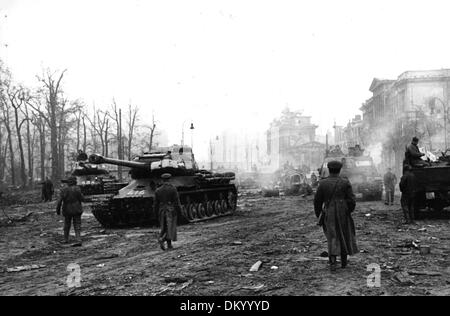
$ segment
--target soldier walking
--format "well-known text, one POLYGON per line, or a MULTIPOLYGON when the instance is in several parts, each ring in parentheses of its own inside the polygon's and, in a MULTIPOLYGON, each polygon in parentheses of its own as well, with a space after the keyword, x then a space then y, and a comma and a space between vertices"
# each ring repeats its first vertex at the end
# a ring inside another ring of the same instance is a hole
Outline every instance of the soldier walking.
POLYGON ((405 165, 403 170, 404 172, 399 185, 401 193, 401 204, 404 216, 405 222, 407 224, 414 224, 415 216, 415 212, 417 208, 417 200, 416 196, 417 192, 417 181, 415 175, 411 172, 411 168, 409 165, 405 165))
POLYGON ((74 228, 76 239, 76 245, 81 246, 81 216, 83 212, 82 207, 82 202, 87 202, 88 200, 84 198, 79 187, 76 184, 76 177, 70 177, 67 181, 67 186, 61 190, 60 196, 57 203, 57 207, 56 211, 57 215, 61 215, 61 207, 62 209, 62 214, 64 217, 64 239, 65 243, 69 243, 69 236, 70 230, 72 223, 74 228))
POLYGON ((384 176, 384 183, 386 199, 385 204, 388 205, 392 205, 394 204, 394 200, 395 186, 397 182, 397 178, 395 174, 393 173, 391 167, 390 169, 389 167, 387 172, 384 176))
POLYGON ((166 173, 161 176, 164 182, 162 186, 155 191, 154 208, 155 213, 159 215, 160 228, 159 243, 162 250, 165 250, 165 242, 167 242, 168 249, 173 249, 172 242, 177 240, 177 214, 181 212, 181 205, 178 192, 176 188, 169 182, 172 174, 166 173))
POLYGON ((336 271, 337 265, 337 256, 341 255, 341 265, 343 269, 347 266, 347 256, 355 254, 358 252, 356 241, 354 223, 351 214, 355 208, 356 204, 355 199, 350 182, 345 178, 340 177, 339 174, 342 167, 342 163, 337 161, 332 161, 327 164, 330 176, 320 182, 314 200, 314 207, 316 216, 319 217, 319 225, 323 226, 323 229, 328 242, 328 249, 330 268, 331 271, 336 271))

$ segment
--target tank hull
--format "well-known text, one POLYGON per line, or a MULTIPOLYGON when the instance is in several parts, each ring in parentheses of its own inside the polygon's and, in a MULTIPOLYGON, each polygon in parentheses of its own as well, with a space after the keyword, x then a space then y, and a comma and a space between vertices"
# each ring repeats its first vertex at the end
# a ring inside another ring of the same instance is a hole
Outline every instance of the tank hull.
MULTIPOLYGON (((232 184, 226 185, 192 190, 183 190, 183 188, 178 188, 182 210, 181 214, 178 214, 178 223, 183 224, 203 220, 211 219, 219 216, 230 215, 236 210, 237 202, 237 188, 232 184)), ((114 196, 99 203, 93 205, 92 212, 95 217, 104 227, 109 228, 139 227, 158 226, 159 222, 158 214, 153 209, 153 196, 119 198, 114 196)))
POLYGON ((416 210, 423 209, 431 209, 435 211, 441 211, 446 207, 450 206, 450 166, 448 162, 441 162, 429 167, 419 168, 413 168, 412 171, 416 178, 418 186, 417 199, 417 206, 416 210))

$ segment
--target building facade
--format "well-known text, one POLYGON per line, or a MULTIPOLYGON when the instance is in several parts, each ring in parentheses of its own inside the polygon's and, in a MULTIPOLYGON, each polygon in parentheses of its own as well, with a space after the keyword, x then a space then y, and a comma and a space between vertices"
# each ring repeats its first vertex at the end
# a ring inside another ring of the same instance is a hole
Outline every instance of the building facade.
POLYGON ((362 137, 367 144, 380 144, 382 149, 381 158, 383 167, 394 167, 397 173, 401 173, 401 166, 403 159, 405 147, 410 142, 412 137, 417 135, 421 140, 421 146, 426 146, 430 151, 442 150, 446 147, 445 140, 447 133, 445 127, 448 122, 450 83, 450 69, 443 69, 439 70, 413 71, 405 71, 395 80, 388 80, 374 79, 369 89, 373 93, 372 97, 365 102, 361 108, 363 114, 362 131, 362 137))
POLYGON ((269 161, 270 168, 274 171, 283 167, 286 163, 296 167, 300 167, 304 166, 313 167, 321 164, 325 150, 325 145, 316 142, 316 130, 318 126, 311 123, 311 117, 302 115, 301 111, 292 111, 287 108, 282 112, 280 117, 272 122, 267 132, 267 154, 269 161))

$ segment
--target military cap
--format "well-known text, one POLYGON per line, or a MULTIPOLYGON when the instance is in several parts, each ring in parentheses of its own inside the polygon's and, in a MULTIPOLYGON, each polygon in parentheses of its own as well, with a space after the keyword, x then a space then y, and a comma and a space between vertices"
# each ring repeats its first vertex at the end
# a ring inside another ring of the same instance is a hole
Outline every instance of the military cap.
POLYGON ((336 170, 341 169, 343 165, 342 164, 341 162, 337 161, 329 161, 327 165, 328 169, 332 169, 336 170))
POLYGON ((169 173, 165 173, 161 175, 161 178, 164 179, 170 179, 171 178, 171 174, 169 173))

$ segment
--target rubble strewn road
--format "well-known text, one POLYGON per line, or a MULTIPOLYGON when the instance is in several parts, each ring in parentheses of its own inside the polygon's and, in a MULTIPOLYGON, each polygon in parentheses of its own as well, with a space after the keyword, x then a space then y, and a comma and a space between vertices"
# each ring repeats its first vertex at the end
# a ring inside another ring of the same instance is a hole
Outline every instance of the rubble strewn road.
POLYGON ((248 194, 240 197, 238 210, 236 215, 179 227, 179 238, 174 251, 161 252, 157 243, 157 228, 106 230, 99 225, 86 206, 83 218, 83 247, 70 247, 62 244, 62 218, 55 215, 55 204, 30 204, 18 207, 9 206, 5 208, 9 218, 26 218, 13 224, 5 220, 0 227, 0 294, 5 295, 450 295, 450 234, 448 218, 437 218, 417 221, 417 225, 401 225, 402 218, 399 204, 387 207, 381 202, 359 202, 354 215, 360 254, 350 258, 349 268, 330 274, 326 259, 320 255, 326 250, 326 241, 313 213, 311 198, 291 197, 264 198, 258 195, 248 194), (81 286, 68 288, 68 264, 78 264, 81 270, 81 286), (369 264, 377 264, 381 269, 381 287, 367 287, 367 279, 375 270, 366 271, 369 264), (258 270, 250 273, 250 268, 261 260, 258 270), (419 254, 427 245, 431 254, 419 254))

